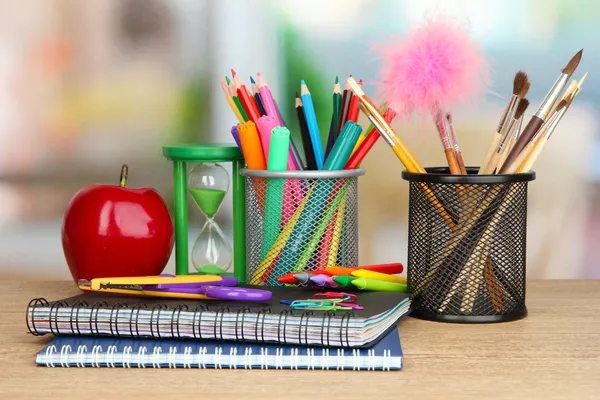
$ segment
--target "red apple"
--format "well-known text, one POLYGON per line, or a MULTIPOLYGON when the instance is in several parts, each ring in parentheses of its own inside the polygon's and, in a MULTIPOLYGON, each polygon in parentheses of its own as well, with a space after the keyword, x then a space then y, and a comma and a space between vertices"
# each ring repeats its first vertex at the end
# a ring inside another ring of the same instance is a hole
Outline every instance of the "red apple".
POLYGON ((127 166, 123 166, 120 185, 91 185, 82 189, 72 198, 65 213, 62 230, 62 241, 65 257, 74 280, 110 277, 146 276, 161 274, 168 260, 172 251, 174 241, 173 224, 165 202, 156 190, 149 188, 126 188, 127 166))

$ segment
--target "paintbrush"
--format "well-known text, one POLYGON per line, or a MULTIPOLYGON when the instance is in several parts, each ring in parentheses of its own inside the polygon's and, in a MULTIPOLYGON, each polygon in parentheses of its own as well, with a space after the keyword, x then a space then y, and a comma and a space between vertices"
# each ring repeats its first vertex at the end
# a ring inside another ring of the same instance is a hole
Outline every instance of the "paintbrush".
POLYGON ((348 77, 347 82, 349 87, 354 94, 359 97, 360 102, 359 107, 368 118, 391 148, 399 159, 409 172, 426 173, 425 169, 406 145, 401 141, 392 128, 383 117, 377 108, 367 96, 358 84, 353 77, 348 77))
POLYGON ((506 173, 507 168, 511 165, 530 140, 533 138, 544 122, 553 108, 562 91, 579 64, 582 56, 583 48, 576 55, 572 57, 542 102, 534 116, 530 120, 512 149, 508 155, 504 165, 498 173, 506 173))
POLYGON ((452 122, 452 117, 451 113, 446 113, 446 120, 450 138, 456 154, 456 158, 462 175, 466 175, 467 174, 464 161, 455 132, 452 122))
POLYGON ((519 100, 525 97, 530 87, 530 83, 527 74, 523 71, 518 71, 515 75, 513 82, 513 93, 506 106, 501 117, 492 140, 479 171, 478 174, 489 174, 493 172, 488 165, 497 148, 499 143, 503 136, 505 126, 512 118, 514 114, 516 106, 519 100))
POLYGON ((444 113, 442 111, 438 106, 433 116, 436 128, 439 134, 444 148, 444 152, 446 157, 449 168, 450 173, 454 175, 458 175, 462 174, 458 161, 455 149, 450 139, 448 123, 444 113))
POLYGON ((513 164, 507 169, 507 173, 522 172, 527 172, 530 170, 546 143, 550 138, 560 121, 570 106, 573 100, 581 88, 583 82, 588 74, 586 73, 579 82, 575 81, 569 88, 555 109, 552 115, 540 129, 534 138, 530 141, 519 155, 513 164))
POLYGON ((499 170, 503 166, 507 156, 516 141, 516 137, 519 127, 519 123, 521 120, 530 103, 529 99, 524 98, 519 101, 513 118, 510 122, 510 125, 506 135, 502 139, 498 151, 495 156, 499 153, 499 157, 495 165, 493 165, 493 170, 495 171, 499 170))
POLYGON ((499 164, 502 154, 503 150, 507 144, 510 136, 514 133, 518 125, 518 121, 525 111, 529 105, 529 101, 526 98, 519 100, 514 115, 510 119, 505 125, 503 129, 503 134, 491 158, 486 167, 488 172, 493 174, 499 164))

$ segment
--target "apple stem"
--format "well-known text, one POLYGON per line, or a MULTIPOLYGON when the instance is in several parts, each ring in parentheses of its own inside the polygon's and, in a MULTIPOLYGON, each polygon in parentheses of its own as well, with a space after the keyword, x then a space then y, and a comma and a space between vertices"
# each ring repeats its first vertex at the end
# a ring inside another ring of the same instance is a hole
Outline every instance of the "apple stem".
POLYGON ((128 167, 125 163, 122 167, 120 177, 120 185, 121 187, 125 187, 127 181, 128 171, 128 167))

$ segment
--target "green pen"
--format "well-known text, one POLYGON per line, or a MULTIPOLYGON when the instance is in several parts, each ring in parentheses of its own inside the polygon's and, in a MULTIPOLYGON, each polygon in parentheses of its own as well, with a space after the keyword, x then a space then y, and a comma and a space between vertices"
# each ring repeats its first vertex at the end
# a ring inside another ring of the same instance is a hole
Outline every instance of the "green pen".
POLYGON ((407 293, 407 285, 405 284, 389 282, 377 280, 362 278, 358 278, 350 282, 360 290, 378 291, 387 292, 398 292, 407 293))

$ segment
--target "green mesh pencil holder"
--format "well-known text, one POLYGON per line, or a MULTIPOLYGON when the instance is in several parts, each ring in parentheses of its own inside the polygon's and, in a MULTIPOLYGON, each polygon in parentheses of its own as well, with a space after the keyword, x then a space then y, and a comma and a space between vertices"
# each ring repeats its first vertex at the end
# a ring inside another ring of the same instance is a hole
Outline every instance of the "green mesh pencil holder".
POLYGON ((467 168, 468 175, 450 175, 447 168, 427 168, 427 174, 403 172, 402 176, 409 184, 408 287, 413 297, 413 316, 424 319, 449 322, 470 323, 502 322, 522 318, 528 313, 525 303, 526 269, 527 191, 529 182, 535 179, 535 172, 507 175, 477 175, 478 168, 467 168))
POLYGON ((365 174, 363 169, 331 171, 269 171, 245 169, 239 172, 246 180, 246 282, 258 285, 281 286, 276 278, 294 272, 308 272, 321 270, 334 265, 349 266, 357 266, 359 258, 358 233, 358 177, 365 174))

